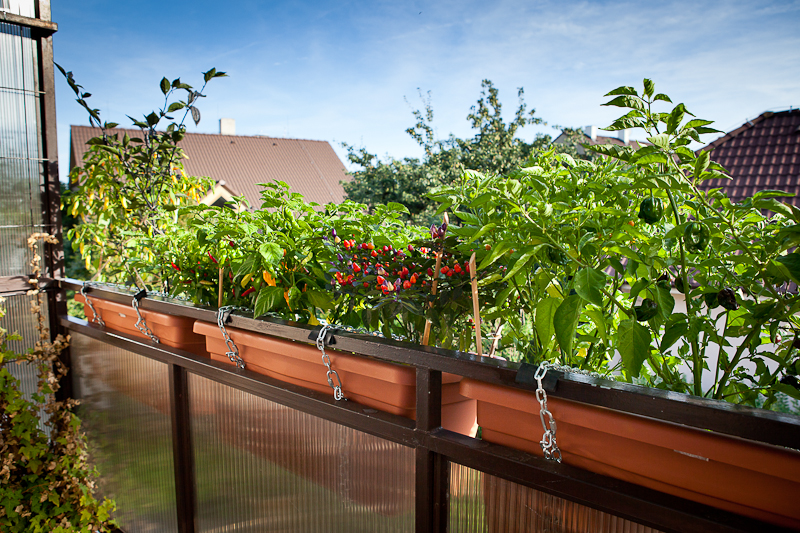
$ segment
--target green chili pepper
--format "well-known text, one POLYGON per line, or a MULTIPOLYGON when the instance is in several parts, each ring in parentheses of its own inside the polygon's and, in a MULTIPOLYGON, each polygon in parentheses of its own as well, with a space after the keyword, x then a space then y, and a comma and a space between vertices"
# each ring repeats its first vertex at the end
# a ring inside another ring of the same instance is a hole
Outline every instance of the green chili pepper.
POLYGON ((654 300, 647 298, 642 301, 641 305, 635 307, 636 319, 640 322, 645 322, 654 317, 658 310, 658 305, 654 300))
POLYGON ((684 241, 687 251, 695 253, 699 253, 705 250, 709 240, 709 230, 702 224, 697 222, 693 222, 686 226, 684 233, 684 241))
POLYGON ((566 253, 559 249, 551 247, 548 247, 548 252, 547 250, 548 257, 552 263, 559 265, 565 265, 569 263, 569 259, 566 253))
POLYGON ((664 211, 663 203, 661 199, 650 196, 651 197, 644 198, 641 203, 638 217, 648 224, 653 224, 657 222, 662 218, 664 211))
POLYGON ((710 292, 708 293, 704 293, 704 300, 709 309, 714 309, 719 305, 718 300, 718 293, 714 292, 710 292))

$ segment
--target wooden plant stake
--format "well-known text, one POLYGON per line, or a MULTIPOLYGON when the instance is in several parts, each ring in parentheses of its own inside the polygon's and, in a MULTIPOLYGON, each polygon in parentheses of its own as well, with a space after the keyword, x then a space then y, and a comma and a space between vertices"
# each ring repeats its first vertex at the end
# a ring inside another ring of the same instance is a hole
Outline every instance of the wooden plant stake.
MULTIPOLYGON (((434 277, 432 283, 432 288, 431 292, 435 297, 437 290, 438 279, 440 272, 442 256, 442 252, 436 252, 436 261, 434 273, 434 277)), ((431 320, 426 319, 425 327, 424 331, 422 345, 428 345, 431 326, 431 320)), ((428 307, 432 308, 434 304, 430 302, 428 307)))
POLYGON ((481 327, 479 309, 479 303, 477 277, 476 258, 476 254, 474 251, 469 261, 469 270, 472 290, 473 316, 476 338, 477 355, 482 357, 482 348, 481 327))
POLYGON ((224 268, 220 267, 219 270, 218 294, 218 308, 222 308, 223 298, 223 284, 224 268))

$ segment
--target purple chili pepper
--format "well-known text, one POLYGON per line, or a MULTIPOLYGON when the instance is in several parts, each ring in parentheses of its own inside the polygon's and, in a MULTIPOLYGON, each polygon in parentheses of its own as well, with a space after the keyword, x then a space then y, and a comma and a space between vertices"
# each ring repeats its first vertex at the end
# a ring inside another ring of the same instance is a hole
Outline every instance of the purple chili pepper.
POLYGON ((337 253, 337 257, 339 261, 343 261, 344 259, 343 255, 341 253, 337 253))
POLYGON ((337 235, 335 228, 334 227, 331 231, 331 236, 335 238, 337 235))
POLYGON ((431 234, 431 238, 434 239, 437 237, 439 232, 438 231, 435 225, 436 224, 432 224, 430 230, 431 234))

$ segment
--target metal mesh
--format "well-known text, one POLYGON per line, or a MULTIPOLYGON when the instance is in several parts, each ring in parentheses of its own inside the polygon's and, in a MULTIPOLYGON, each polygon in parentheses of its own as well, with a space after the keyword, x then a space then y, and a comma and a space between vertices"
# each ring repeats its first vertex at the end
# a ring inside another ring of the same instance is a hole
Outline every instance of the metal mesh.
POLYGON ((122 530, 128 533, 177 531, 176 508, 167 365, 104 343, 81 334, 73 333, 71 351, 73 366, 72 370, 75 396, 82 401, 78 413, 89 441, 91 458, 100 472, 99 489, 102 495, 115 499, 117 506, 115 516, 122 530))
POLYGON ((654 529, 526 487, 453 463, 451 467, 450 528, 451 533, 479 532, 484 533, 538 532, 545 533, 659 533, 654 529))
POLYGON ((412 449, 297 411, 197 376, 190 374, 191 425, 195 455, 198 502, 198 532, 302 531, 307 532, 393 532, 414 531, 414 455, 412 449))

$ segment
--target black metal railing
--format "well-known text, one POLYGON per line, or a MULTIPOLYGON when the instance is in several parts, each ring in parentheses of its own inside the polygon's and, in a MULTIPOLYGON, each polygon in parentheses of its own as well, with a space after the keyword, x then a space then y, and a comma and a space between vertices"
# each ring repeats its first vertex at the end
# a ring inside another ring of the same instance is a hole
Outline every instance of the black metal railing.
MULTIPOLYGON (((505 386, 528 390, 536 390, 518 364, 451 351, 349 333, 335 333, 332 342, 335 349, 377 359, 407 364, 416 368, 416 421, 333 399, 330 395, 288 384, 251 371, 119 333, 71 317, 61 316, 61 327, 168 365, 169 391, 178 527, 180 532, 194 532, 197 509, 188 377, 193 374, 338 424, 415 449, 415 528, 418 532, 447 531, 451 462, 664 531, 762 531, 776 528, 749 518, 567 465, 550 462, 533 455, 442 429, 442 372, 446 372, 505 386)), ((800 424, 795 416, 749 408, 579 375, 548 372, 545 388, 553 396, 609 408, 779 446, 796 446, 800 441, 800 424)), ((320 328, 272 319, 257 320, 232 314, 230 326, 312 345, 320 328)), ((147 297, 139 305, 144 309, 216 322, 216 311, 165 299, 147 297)), ((131 296, 115 290, 91 287, 95 295, 129 305, 131 296)), ((72 280, 61 280, 62 289, 80 290, 81 284, 72 280)))

